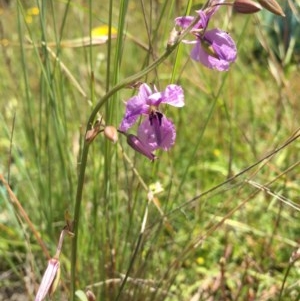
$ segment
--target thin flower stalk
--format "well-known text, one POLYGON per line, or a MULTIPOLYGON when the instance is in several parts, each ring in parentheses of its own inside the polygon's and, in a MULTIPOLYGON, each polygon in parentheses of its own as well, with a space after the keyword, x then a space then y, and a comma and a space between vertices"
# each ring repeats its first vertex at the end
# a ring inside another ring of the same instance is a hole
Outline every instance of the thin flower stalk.
MULTIPOLYGON (((96 116, 104 104, 108 102, 115 93, 129 85, 136 82, 141 78, 156 68, 169 57, 171 53, 175 50, 182 39, 184 39, 189 32, 192 27, 199 21, 199 16, 197 16, 186 29, 182 32, 178 38, 173 44, 168 46, 165 51, 160 57, 147 67, 134 75, 128 77, 121 81, 116 85, 101 98, 97 103, 93 109, 88 120, 86 128, 86 132, 91 129, 96 116)), ((76 270, 77 252, 78 236, 78 228, 80 220, 80 213, 85 174, 90 143, 85 140, 83 146, 78 172, 79 172, 77 185, 77 189, 75 201, 74 217, 73 224, 73 229, 74 237, 72 241, 71 260, 71 287, 70 300, 73 301, 75 300, 75 296, 76 270)))

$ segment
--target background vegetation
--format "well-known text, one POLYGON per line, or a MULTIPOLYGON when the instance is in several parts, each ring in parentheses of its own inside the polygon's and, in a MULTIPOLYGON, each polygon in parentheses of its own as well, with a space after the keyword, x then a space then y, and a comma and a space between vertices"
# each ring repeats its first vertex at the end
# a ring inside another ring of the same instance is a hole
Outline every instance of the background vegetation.
MULTIPOLYGON (((222 73, 207 69, 189 58, 190 46, 182 45, 161 65, 141 80, 163 88, 172 81, 184 87, 186 106, 180 110, 168 108, 168 115, 178 127, 176 145, 171 151, 158 153, 159 160, 151 162, 128 147, 123 136, 114 145, 100 134, 90 147, 84 186, 79 228, 76 289, 93 291, 99 300, 299 300, 299 195, 300 189, 299 166, 300 161, 299 124, 299 76, 297 44, 297 6, 295 1, 292 14, 296 23, 288 25, 291 18, 274 17, 267 11, 253 16, 235 15, 230 8, 221 8, 211 23, 229 32, 238 44, 238 59, 228 72, 222 73), (154 191, 154 202, 148 203, 148 189, 159 185, 164 189, 160 192, 154 191), (146 208, 148 212, 145 231, 140 234, 146 208)), ((65 224, 66 211, 73 217, 79 161, 87 120, 96 101, 119 81, 141 70, 164 52, 175 18, 188 12, 194 13, 193 1, 165 1, 161 0, 139 1, 33 1, 2 1, 0 25, 1 54, 0 83, 0 175, 0 300, 13 300, 18 292, 19 300, 33 300, 50 255, 54 255, 60 233, 65 224), (48 251, 43 248, 37 237, 44 243, 48 251), (82 47, 83 36, 88 43, 82 47), (98 45, 89 46, 91 40, 98 45)), ((135 91, 128 87, 116 93, 101 111, 107 124, 119 125, 125 108, 123 104, 135 91)), ((70 292, 71 238, 65 237, 61 258, 61 282, 52 300, 68 300, 70 292)), ((289 1, 279 1, 287 10, 289 1)))

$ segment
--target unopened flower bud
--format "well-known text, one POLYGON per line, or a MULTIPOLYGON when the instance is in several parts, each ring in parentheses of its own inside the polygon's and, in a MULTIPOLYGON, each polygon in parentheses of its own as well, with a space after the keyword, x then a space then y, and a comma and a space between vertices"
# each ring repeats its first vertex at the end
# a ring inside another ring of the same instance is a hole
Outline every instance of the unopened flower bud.
POLYGON ((47 294, 51 296, 53 294, 57 287, 60 275, 60 264, 58 259, 52 258, 48 261, 48 266, 44 274, 39 288, 37 294, 35 298, 35 301, 40 301, 44 300, 47 294))
POLYGON ((233 4, 234 11, 238 13, 246 14, 250 14, 255 13, 261 10, 262 8, 262 6, 256 2, 255 2, 251 0, 236 0, 233 4))
POLYGON ((158 158, 153 154, 151 152, 142 142, 137 136, 130 134, 128 134, 127 137, 127 143, 136 151, 140 153, 148 158, 152 161, 158 158))
POLYGON ((277 2, 276 0, 258 0, 258 1, 261 5, 263 7, 273 13, 277 15, 279 15, 285 17, 285 14, 280 6, 277 2))
POLYGON ((89 301, 96 301, 96 298, 94 294, 91 290, 87 290, 86 292, 86 296, 88 300, 89 301))
POLYGON ((104 129, 104 133, 105 137, 112 141, 114 143, 116 143, 118 140, 118 134, 117 129, 113 126, 106 126, 104 129))

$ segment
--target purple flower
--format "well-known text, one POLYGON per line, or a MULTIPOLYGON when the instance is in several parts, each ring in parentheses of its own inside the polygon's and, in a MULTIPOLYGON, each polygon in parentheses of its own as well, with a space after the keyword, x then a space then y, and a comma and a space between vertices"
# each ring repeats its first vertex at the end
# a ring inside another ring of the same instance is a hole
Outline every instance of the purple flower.
POLYGON ((126 112, 119 128, 120 131, 125 132, 131 127, 132 127, 141 115, 143 115, 147 117, 140 125, 138 129, 138 133, 137 137, 146 149, 151 152, 159 148, 166 150, 172 147, 175 142, 176 132, 174 124, 163 114, 158 110, 159 104, 168 104, 176 107, 180 107, 184 106, 184 97, 182 87, 172 84, 167 86, 165 90, 159 93, 154 85, 153 91, 147 84, 142 84, 139 88, 139 94, 129 99, 126 104, 126 112))
MULTIPOLYGON (((195 45, 190 54, 192 59, 200 62, 207 67, 212 69, 216 69, 220 71, 225 71, 229 69, 230 64, 236 60, 237 52, 235 43, 229 34, 219 29, 206 30, 211 16, 215 13, 219 6, 213 6, 214 7, 209 7, 204 11, 197 11, 200 17, 200 19, 194 26, 190 32, 196 36, 196 40, 191 41, 183 40, 184 43, 189 44, 195 44, 195 45)), ((188 16, 184 17, 179 17, 175 19, 175 24, 185 29, 194 21, 194 17, 188 16)), ((223 2, 222 1, 211 1, 212 6, 223 2)))
POLYGON ((132 134, 128 134, 127 137, 127 143, 136 151, 142 154, 148 158, 152 161, 158 158, 150 151, 148 147, 144 145, 138 137, 132 134))
POLYGON ((216 69, 220 71, 225 71, 229 69, 230 64, 236 60, 237 53, 236 46, 234 42, 230 36, 225 32, 221 30, 217 29, 213 29, 205 32, 203 36, 197 39, 194 47, 191 52, 191 58, 202 63, 202 64, 211 69, 216 69))

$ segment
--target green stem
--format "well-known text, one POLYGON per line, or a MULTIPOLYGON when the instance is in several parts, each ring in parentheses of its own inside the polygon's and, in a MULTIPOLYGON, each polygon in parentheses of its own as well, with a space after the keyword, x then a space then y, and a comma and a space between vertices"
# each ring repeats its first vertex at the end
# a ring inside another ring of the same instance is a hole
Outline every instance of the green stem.
MULTIPOLYGON (((86 126, 86 132, 91 128, 93 124, 97 114, 100 110, 103 105, 118 91, 141 78, 153 70, 157 67, 175 50, 182 39, 188 34, 190 30, 199 20, 199 15, 193 21, 188 28, 183 31, 173 45, 168 45, 167 49, 160 57, 147 67, 139 72, 131 76, 124 79, 116 85, 101 98, 95 106, 91 113, 86 126)), ((72 241, 71 260, 71 292, 70 301, 75 301, 76 271, 77 247, 78 238, 78 234, 80 211, 82 199, 82 195, 84 183, 85 173, 87 163, 88 153, 90 143, 85 140, 82 151, 79 172, 77 188, 77 192, 75 201, 74 216, 74 220, 73 229, 74 237, 72 241)))
POLYGON ((74 236, 72 240, 71 259, 71 299, 69 300, 74 301, 75 299, 75 291, 76 285, 75 281, 76 269, 77 249, 78 233, 79 219, 80 215, 80 211, 82 196, 84 182, 86 165, 88 156, 89 143, 85 140, 82 152, 80 165, 79 172, 77 189, 75 205, 74 213, 73 226, 73 230, 74 236))

